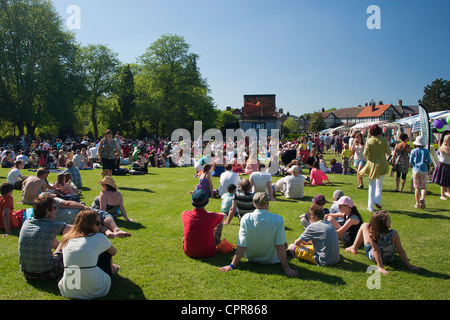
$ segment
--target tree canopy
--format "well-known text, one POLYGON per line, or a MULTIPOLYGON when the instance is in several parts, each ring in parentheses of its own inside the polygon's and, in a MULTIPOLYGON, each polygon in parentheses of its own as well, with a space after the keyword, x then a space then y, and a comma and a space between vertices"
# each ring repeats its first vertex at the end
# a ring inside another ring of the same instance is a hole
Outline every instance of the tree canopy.
POLYGON ((441 78, 439 78, 432 82, 431 85, 427 85, 424 89, 424 95, 422 99, 418 101, 420 105, 426 108, 428 112, 443 111, 450 109, 450 82, 441 78))

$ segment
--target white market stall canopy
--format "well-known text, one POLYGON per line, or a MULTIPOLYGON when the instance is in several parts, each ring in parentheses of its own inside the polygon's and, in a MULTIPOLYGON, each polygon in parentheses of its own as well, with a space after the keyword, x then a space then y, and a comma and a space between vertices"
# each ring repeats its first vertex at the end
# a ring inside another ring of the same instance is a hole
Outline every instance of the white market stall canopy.
POLYGON ((357 130, 366 129, 372 126, 373 125, 377 125, 381 126, 389 123, 386 121, 376 121, 372 122, 363 122, 356 124, 350 128, 352 129, 350 130, 357 130))
MULTIPOLYGON (((420 119, 419 115, 409 117, 400 119, 394 122, 396 123, 403 126, 407 126, 412 128, 412 131, 420 131, 420 119)), ((450 116, 450 110, 445 110, 447 111, 440 111, 429 113, 430 123, 430 128, 433 129, 434 127, 434 121, 432 120, 438 119, 442 119, 448 117, 449 114, 450 116)))

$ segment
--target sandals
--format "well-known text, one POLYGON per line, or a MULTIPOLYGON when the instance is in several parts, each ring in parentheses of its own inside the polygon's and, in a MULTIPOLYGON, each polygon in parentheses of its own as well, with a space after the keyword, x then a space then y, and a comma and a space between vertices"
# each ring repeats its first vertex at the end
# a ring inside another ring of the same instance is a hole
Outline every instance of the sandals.
POLYGON ((425 201, 424 199, 421 199, 419 200, 420 208, 425 209, 426 208, 425 201))

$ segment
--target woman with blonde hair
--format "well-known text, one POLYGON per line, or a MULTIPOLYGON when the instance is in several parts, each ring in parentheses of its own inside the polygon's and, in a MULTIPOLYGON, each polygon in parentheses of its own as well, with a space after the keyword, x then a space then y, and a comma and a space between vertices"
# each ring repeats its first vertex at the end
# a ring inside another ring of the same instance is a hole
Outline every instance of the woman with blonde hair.
POLYGON ((441 189, 441 195, 440 200, 447 200, 445 196, 450 197, 450 134, 446 134, 444 138, 442 143, 439 148, 439 157, 437 165, 433 173, 431 178, 432 182, 436 183, 436 184, 440 185, 441 189))
POLYGON ((109 240, 104 234, 99 232, 101 227, 100 216, 98 212, 91 210, 84 210, 79 212, 71 229, 63 236, 60 247, 63 253, 64 269, 63 278, 59 281, 58 286, 62 295, 67 298, 78 299, 92 299, 106 296, 109 292, 111 285, 111 276, 119 270, 119 266, 112 262, 112 257, 117 253, 117 249, 113 246, 109 240))

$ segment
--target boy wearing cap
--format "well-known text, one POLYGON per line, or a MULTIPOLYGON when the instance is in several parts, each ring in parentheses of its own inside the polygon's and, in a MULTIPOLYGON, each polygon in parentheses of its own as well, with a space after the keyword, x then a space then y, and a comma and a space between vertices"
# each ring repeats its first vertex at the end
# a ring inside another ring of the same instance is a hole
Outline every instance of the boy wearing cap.
POLYGON ((274 193, 279 192, 284 194, 285 198, 290 199, 299 199, 303 198, 304 194, 304 186, 306 178, 301 172, 301 167, 294 165, 287 171, 292 175, 289 175, 280 179, 275 183, 273 185, 274 193))
POLYGON ((209 197, 204 190, 195 190, 192 195, 192 205, 195 207, 190 211, 184 211, 181 215, 183 226, 184 235, 183 242, 183 249, 186 255, 192 258, 211 257, 216 254, 216 247, 220 242, 222 230, 222 222, 225 215, 221 213, 207 212, 205 208, 209 201, 209 197))
POLYGON ((429 150, 425 148, 425 140, 423 136, 418 136, 414 142, 415 147, 412 151, 410 155, 410 163, 413 167, 412 169, 414 182, 415 194, 415 198, 416 202, 415 207, 425 209, 425 198, 427 190, 428 170, 428 166, 431 162, 431 158, 429 150))
MULTIPOLYGON (((326 208, 324 208, 324 206, 327 202, 324 196, 320 194, 318 195, 316 195, 312 200, 313 204, 319 206, 324 211, 324 215, 325 215, 329 214, 329 210, 326 208)), ((308 213, 307 213, 300 216, 301 223, 304 228, 307 228, 310 224, 310 220, 308 217, 308 213)))

